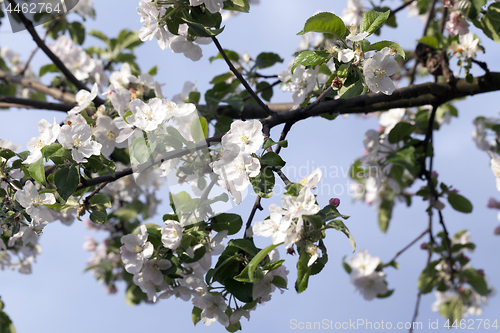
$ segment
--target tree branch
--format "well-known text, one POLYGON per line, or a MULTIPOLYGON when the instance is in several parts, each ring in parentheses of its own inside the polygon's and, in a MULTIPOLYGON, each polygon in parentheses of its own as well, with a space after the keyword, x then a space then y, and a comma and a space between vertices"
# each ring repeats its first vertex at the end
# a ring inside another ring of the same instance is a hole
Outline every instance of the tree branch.
MULTIPOLYGON (((224 133, 207 139, 203 141, 197 142, 194 149, 184 148, 169 152, 168 152, 159 160, 153 162, 151 166, 160 164, 171 159, 178 158, 183 156, 205 148, 214 144, 219 143, 224 133)), ((106 175, 88 179, 86 179, 80 182, 77 187, 77 191, 81 189, 99 184, 106 182, 112 182, 129 175, 133 174, 134 170, 133 166, 120 171, 116 172, 114 177, 109 174, 106 175)))
MULTIPOLYGON (((64 64, 48 47, 40 37, 36 31, 31 21, 26 18, 24 14, 23 15, 22 11, 16 13, 21 21, 24 25, 32 37, 35 42, 52 61, 56 66, 73 85, 79 90, 85 90, 90 91, 90 89, 84 84, 77 79, 68 69, 64 64)), ((98 106, 104 104, 104 101, 98 97, 94 98, 94 103, 98 106)), ((13 0, 6 0, 14 6, 18 4, 13 0)))
MULTIPOLYGON (((20 75, 13 75, 6 72, 0 69, 0 79, 8 83, 13 83, 22 85, 23 87, 30 88, 42 93, 50 96, 65 103, 72 104, 76 104, 76 99, 75 94, 69 92, 65 92, 60 90, 56 88, 51 88, 37 81, 28 79, 20 75)), ((74 106, 72 105, 70 109, 74 106)))
POLYGON ((253 90, 248 83, 243 77, 240 72, 236 69, 230 60, 227 56, 224 50, 220 44, 215 36, 212 36, 212 39, 217 48, 231 70, 249 93, 267 115, 271 115, 275 113, 258 97, 258 96, 253 90))
POLYGON ((0 95, 0 107, 15 107, 33 109, 38 109, 67 112, 73 107, 73 105, 67 104, 54 103, 42 101, 31 99, 21 98, 10 96, 0 95))

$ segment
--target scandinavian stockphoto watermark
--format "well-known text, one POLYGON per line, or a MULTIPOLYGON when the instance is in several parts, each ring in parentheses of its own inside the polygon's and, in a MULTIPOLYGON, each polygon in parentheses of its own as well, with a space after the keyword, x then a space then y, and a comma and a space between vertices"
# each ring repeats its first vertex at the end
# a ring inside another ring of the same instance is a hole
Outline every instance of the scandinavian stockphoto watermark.
POLYGON ((499 329, 498 323, 498 319, 493 320, 477 318, 475 319, 463 319, 452 322, 449 320, 443 321, 430 319, 426 322, 394 322, 381 320, 377 321, 373 321, 366 319, 351 319, 344 321, 336 321, 328 319, 324 319, 320 321, 300 321, 296 319, 291 319, 289 323, 289 328, 293 330, 341 330, 346 331, 357 330, 382 331, 389 330, 393 332, 413 330, 427 330, 451 329, 452 328, 466 330, 495 330, 499 329))
POLYGON ((18 0, 14 1, 6 0, 3 3, 5 11, 9 19, 10 25, 13 33, 19 32, 27 29, 27 26, 23 22, 23 18, 31 21, 32 25, 36 26, 48 23, 68 13, 78 4, 79 0, 18 0))

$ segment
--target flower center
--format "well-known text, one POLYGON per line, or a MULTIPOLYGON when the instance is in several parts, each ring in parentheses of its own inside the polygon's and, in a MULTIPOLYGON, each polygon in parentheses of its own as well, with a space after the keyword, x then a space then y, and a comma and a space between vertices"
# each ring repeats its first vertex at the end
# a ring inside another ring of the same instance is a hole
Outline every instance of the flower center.
POLYGON ((43 148, 44 146, 40 138, 37 138, 37 140, 35 146, 37 148, 43 148))
POLYGON ((379 79, 383 79, 383 78, 387 77, 387 72, 384 70, 379 69, 375 69, 373 73, 375 74, 373 75, 379 78, 379 79))
POLYGON ((112 131, 109 131, 107 135, 110 140, 115 140, 116 136, 112 131))
POLYGON ((73 143, 73 148, 77 148, 76 149, 80 147, 81 145, 82 147, 82 140, 81 142, 80 138, 74 138, 73 143))
POLYGON ((247 145, 250 144, 250 140, 249 139, 245 134, 241 134, 240 137, 240 138, 243 142, 243 143, 247 145))
POLYGON ((43 204, 43 200, 42 199, 39 195, 35 197, 33 201, 33 205, 37 206, 43 204))

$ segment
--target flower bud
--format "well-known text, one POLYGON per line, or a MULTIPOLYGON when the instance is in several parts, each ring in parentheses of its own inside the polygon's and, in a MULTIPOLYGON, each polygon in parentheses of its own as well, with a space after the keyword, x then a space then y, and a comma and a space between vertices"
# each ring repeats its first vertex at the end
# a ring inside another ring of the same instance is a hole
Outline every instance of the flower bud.
POLYGON ((332 85, 331 85, 333 89, 338 89, 342 88, 343 82, 342 84, 342 80, 338 77, 335 77, 332 82, 332 85))
POLYGON ((422 250, 426 250, 427 248, 427 242, 426 244, 425 242, 421 244, 420 247, 422 250))
POLYGON ((335 207, 336 209, 340 204, 340 199, 338 198, 331 198, 329 201, 329 203, 330 205, 335 207))
POLYGON ((478 274, 484 277, 485 275, 484 270, 482 269, 478 269, 477 272, 478 274))
POLYGON ((499 226, 494 230, 494 234, 496 235, 500 235, 500 226, 499 226))

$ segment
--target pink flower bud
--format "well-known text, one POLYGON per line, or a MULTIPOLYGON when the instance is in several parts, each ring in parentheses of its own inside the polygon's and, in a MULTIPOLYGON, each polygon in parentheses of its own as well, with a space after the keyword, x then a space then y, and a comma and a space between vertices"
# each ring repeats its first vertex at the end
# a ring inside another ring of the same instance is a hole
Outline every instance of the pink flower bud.
POLYGON ((421 244, 420 247, 422 250, 426 250, 427 249, 427 245, 425 242, 421 244))
POLYGON ((432 176, 433 178, 437 178, 439 174, 437 173, 439 172, 433 171, 432 172, 432 176))
POLYGON ((500 209, 500 202, 495 200, 494 198, 490 198, 487 205, 488 208, 493 208, 500 209))
POLYGON ((496 235, 500 235, 500 226, 499 226, 494 230, 494 234, 496 235))
POLYGON ((455 193, 456 195, 459 191, 456 189, 452 189, 451 191, 450 189, 450 193, 455 193))
POLYGON ((483 269, 478 269, 477 271, 479 275, 483 276, 484 278, 485 274, 483 269))
POLYGON ((340 199, 338 198, 332 198, 329 200, 329 204, 337 208, 340 204, 340 199))

